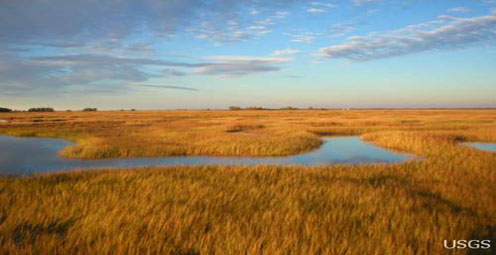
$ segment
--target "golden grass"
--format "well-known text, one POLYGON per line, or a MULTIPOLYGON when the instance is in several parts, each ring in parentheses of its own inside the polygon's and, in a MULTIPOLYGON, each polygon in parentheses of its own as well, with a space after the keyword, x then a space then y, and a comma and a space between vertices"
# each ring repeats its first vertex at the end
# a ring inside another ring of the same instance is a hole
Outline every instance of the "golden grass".
POLYGON ((44 113, 4 113, 1 118, 9 120, 9 124, 0 123, 0 134, 19 136, 63 137, 78 143, 62 152, 62 156, 78 158, 142 157, 190 155, 253 156, 276 156, 296 154, 312 150, 321 145, 320 135, 354 135, 382 131, 452 131, 464 136, 468 139, 496 140, 492 134, 496 125, 496 110, 365 110, 357 111, 319 110, 280 111, 260 110, 256 111, 175 111, 135 112, 66 112, 44 113))
POLYGON ((392 165, 375 165, 314 167, 240 166, 179 167, 69 172, 18 178, 0 177, 0 249, 6 254, 247 254, 291 255, 310 254, 352 255, 387 254, 402 255, 495 254, 496 239, 496 154, 477 150, 459 145, 460 141, 496 141, 496 110, 463 110, 385 111, 217 111, 21 114, 1 115, 14 118, 13 122, 27 123, 1 125, 2 133, 21 135, 62 136, 79 142, 79 147, 95 149, 93 156, 161 155, 163 147, 169 152, 190 144, 196 149, 185 147, 183 154, 250 155, 290 154, 316 147, 298 147, 303 136, 311 140, 318 134, 360 134, 364 139, 384 147, 419 154, 424 160, 392 165), (492 239, 493 250, 444 250, 442 242, 446 239, 492 239), (118 152, 102 154, 98 146, 109 146, 118 152), (42 115, 43 121, 32 124, 26 120, 42 115), (279 141, 286 150, 276 150, 279 141), (177 148, 168 150, 172 140, 177 148), (48 119, 65 119, 53 123, 48 119), (152 152, 146 152, 146 147, 154 148, 152 152), (272 139, 266 145, 262 139, 272 139), (128 150, 126 155, 119 148, 128 150))

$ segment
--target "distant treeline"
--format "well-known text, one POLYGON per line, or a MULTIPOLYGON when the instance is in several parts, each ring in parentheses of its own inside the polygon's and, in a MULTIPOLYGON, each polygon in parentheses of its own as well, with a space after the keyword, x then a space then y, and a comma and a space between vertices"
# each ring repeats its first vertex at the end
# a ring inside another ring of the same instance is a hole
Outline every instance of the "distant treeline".
MULTIPOLYGON (((243 108, 238 106, 231 106, 230 105, 229 110, 299 110, 300 108, 289 106, 282 108, 266 108, 254 106, 247 107, 243 108)), ((316 108, 310 107, 306 109, 313 110, 325 110, 325 108, 316 108)))
POLYGON ((12 109, 0 107, 0 112, 12 112, 12 109))
POLYGON ((52 108, 48 107, 41 107, 37 108, 32 108, 28 109, 28 112, 52 112, 56 111, 52 108))
MULTIPOLYGON (((28 109, 27 112, 54 112, 55 111, 54 108, 48 107, 34 107, 36 108, 32 108, 28 109)), ((27 110, 13 110, 8 108, 2 107, 0 107, 0 113, 5 112, 26 112, 26 111, 27 110)), ((94 112, 98 110, 97 108, 85 108, 81 111, 90 111, 94 112)), ((71 112, 71 110, 66 110, 67 112, 71 112)))
POLYGON ((261 107, 255 107, 255 106, 243 108, 238 106, 231 106, 230 105, 229 110, 266 110, 265 108, 261 107))

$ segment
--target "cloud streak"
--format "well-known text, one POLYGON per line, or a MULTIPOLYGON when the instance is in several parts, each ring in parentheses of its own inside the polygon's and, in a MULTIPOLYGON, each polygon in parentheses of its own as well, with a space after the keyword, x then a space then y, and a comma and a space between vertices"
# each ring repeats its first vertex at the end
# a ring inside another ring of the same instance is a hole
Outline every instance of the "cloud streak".
MULTIPOLYGON (((107 86, 101 84, 115 84, 123 82, 144 82, 154 78, 162 78, 181 77, 194 74, 201 75, 227 77, 234 77, 247 75, 260 74, 281 70, 280 65, 293 60, 289 58, 275 57, 257 57, 221 56, 205 58, 203 62, 199 63, 171 61, 148 58, 127 58, 104 55, 82 54, 47 56, 24 58, 12 53, 0 53, 0 85, 3 93, 14 93, 19 94, 24 92, 35 93, 44 93, 61 89, 65 87, 82 85, 91 86, 107 86), (180 68, 184 71, 168 68, 180 68)), ((197 89, 175 86, 167 86, 159 85, 164 88, 192 90, 197 89)))
POLYGON ((353 0, 353 3, 358 6, 366 4, 377 3, 381 0, 353 0))
POLYGON ((125 65, 152 65, 165 66, 188 67, 199 67, 210 64, 206 63, 198 63, 178 62, 155 59, 145 58, 131 58, 115 57, 107 55, 83 54, 76 54, 72 55, 45 56, 41 57, 31 57, 32 60, 44 62, 57 64, 74 65, 114 65, 118 64, 125 65))
POLYGON ((354 36, 348 37, 347 43, 320 48, 320 54, 324 57, 334 59, 342 58, 354 61, 366 61, 434 50, 449 50, 465 48, 476 46, 490 45, 496 41, 496 16, 482 16, 470 18, 460 18, 449 16, 441 16, 430 22, 409 26, 401 29, 382 33, 372 33, 362 36, 354 36))
POLYGON ((200 63, 178 62, 147 58, 129 58, 115 57, 107 55, 81 54, 73 55, 61 55, 53 56, 33 57, 26 61, 32 65, 41 67, 50 68, 50 72, 38 73, 33 73, 33 75, 40 76, 49 76, 54 83, 62 85, 83 84, 107 80, 119 81, 142 82, 155 77, 161 77, 182 76, 186 73, 168 69, 164 69, 159 73, 151 73, 147 71, 143 71, 143 67, 172 67, 195 68, 213 64, 211 63, 200 63))
POLYGON ((301 50, 297 49, 287 48, 289 49, 279 50, 274 51, 272 55, 277 56, 286 55, 297 54, 301 52, 301 50))
POLYGON ((454 8, 449 9, 446 11, 451 12, 458 13, 469 12, 470 10, 469 8, 463 7, 456 7, 454 8))
POLYGON ((323 13, 327 12, 327 10, 322 8, 306 8, 306 11, 312 13, 323 13))
POLYGON ((156 88, 169 89, 185 90, 192 91, 199 91, 198 89, 187 87, 176 86, 164 85, 158 85, 146 84, 142 84, 139 86, 146 87, 156 88))
POLYGON ((290 62, 294 59, 289 58, 277 57, 244 57, 220 56, 207 58, 211 60, 219 62, 217 63, 201 67, 195 69, 195 74, 206 75, 211 75, 227 77, 231 77, 255 74, 262 73, 272 72, 282 70, 278 65, 290 62))

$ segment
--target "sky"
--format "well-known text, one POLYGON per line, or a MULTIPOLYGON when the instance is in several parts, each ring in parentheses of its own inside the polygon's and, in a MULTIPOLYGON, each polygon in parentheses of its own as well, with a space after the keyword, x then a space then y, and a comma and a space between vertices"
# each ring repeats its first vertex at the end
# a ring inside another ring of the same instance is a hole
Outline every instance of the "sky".
POLYGON ((53 107, 59 110, 92 107, 103 109, 194 109, 256 106, 274 108, 284 107, 367 108, 496 107, 496 0, 270 0, 109 0, 105 1, 91 0, 0 0, 0 107, 23 109, 34 107, 53 107))

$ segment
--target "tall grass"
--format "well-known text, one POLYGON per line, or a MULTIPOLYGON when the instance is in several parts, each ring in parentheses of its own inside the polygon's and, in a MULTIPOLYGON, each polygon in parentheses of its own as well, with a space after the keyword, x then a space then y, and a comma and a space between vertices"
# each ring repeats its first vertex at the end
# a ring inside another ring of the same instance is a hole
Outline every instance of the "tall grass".
POLYGON ((493 230, 495 221, 488 212, 494 211, 494 193, 477 192, 481 183, 488 187, 491 180, 463 183, 467 192, 455 193, 443 179, 429 177, 424 163, 412 162, 402 165, 388 166, 312 168, 263 166, 255 167, 186 167, 66 173, 14 179, 3 179, 1 184, 2 192, 0 196, 2 216, 0 236, 2 250, 16 254, 295 254, 455 254, 442 248, 443 239, 495 238, 493 230))
POLYGON ((100 112, 94 113, 78 112, 36 113, 6 113, 4 119, 9 119, 9 123, 0 124, 0 134, 22 136, 63 137, 78 143, 62 152, 63 156, 74 158, 150 157, 157 156, 202 155, 245 156, 277 156, 297 154, 318 148, 321 144, 320 135, 359 135, 383 131, 445 131, 462 136, 467 140, 485 140, 496 139, 493 135, 495 128, 496 111, 492 110, 391 110, 357 111, 319 110, 277 111, 258 110, 254 111, 174 111, 152 112, 100 112))
MULTIPOLYGON (((83 148, 100 148, 110 141, 118 143, 112 148, 125 148, 134 141, 143 145, 129 147, 127 154, 120 151, 103 156, 117 156, 145 153, 147 145, 156 150, 146 155, 160 153, 160 148, 169 148, 176 135, 194 148, 183 148, 181 143, 174 144, 188 153, 219 154, 229 152, 244 153, 250 146, 239 144, 240 140, 253 146, 254 153, 273 153, 278 147, 269 147, 272 151, 263 151, 263 146, 274 146, 283 141, 281 153, 295 152, 293 140, 303 137, 315 138, 315 129, 336 134, 353 132, 369 142, 388 148, 417 154, 422 159, 394 165, 379 164, 354 166, 339 165, 326 167, 274 166, 214 166, 151 168, 140 168, 129 170, 108 169, 37 175, 28 177, 0 177, 0 249, 6 254, 225 254, 271 254, 282 255, 319 254, 360 255, 378 254, 410 255, 495 254, 496 239, 496 154, 461 146, 460 141, 496 141, 495 111, 364 111, 348 113, 337 111, 308 111, 267 113, 238 111, 227 112, 160 112, 123 116, 106 113, 97 117, 79 113, 72 117, 82 123, 72 126, 68 120, 58 123, 5 125, 2 132, 16 134, 29 131, 41 135, 73 135, 83 148), (489 250, 447 250, 443 248, 443 240, 491 239, 494 247, 489 250), (279 140, 278 134, 288 136, 290 141, 279 140), (110 127, 116 132, 104 138, 110 127), (261 136, 272 143, 257 142, 261 136), (142 140, 148 131, 152 131, 148 140, 142 140), (243 130, 238 132, 225 132, 230 129, 243 130), (117 137, 125 140, 120 145, 117 137), (238 149, 227 149, 237 144, 238 149)), ((69 119, 74 113, 43 115, 42 119, 57 118, 69 119)), ((21 122, 32 115, 13 115, 15 122, 21 122)))

